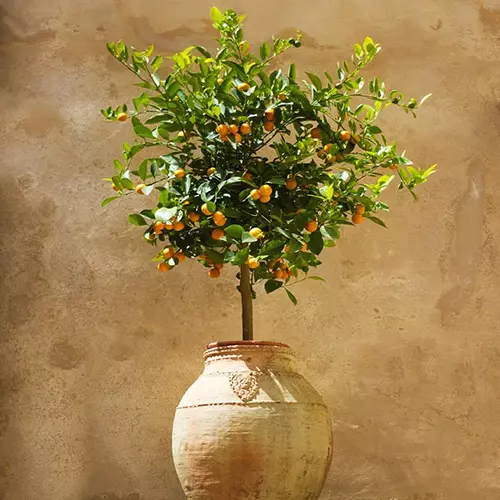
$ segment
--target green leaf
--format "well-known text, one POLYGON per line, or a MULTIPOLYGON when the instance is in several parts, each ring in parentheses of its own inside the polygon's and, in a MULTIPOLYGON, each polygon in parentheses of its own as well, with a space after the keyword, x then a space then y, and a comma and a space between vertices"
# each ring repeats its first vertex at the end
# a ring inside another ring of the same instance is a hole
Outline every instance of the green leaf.
POLYGON ((285 289, 288 297, 294 305, 297 305, 297 300, 295 296, 286 288, 285 289))
POLYGON ((218 264, 222 264, 224 260, 224 255, 212 249, 207 249, 206 253, 209 259, 213 262, 218 264))
POLYGON ((326 282, 326 280, 320 276, 308 276, 308 280, 309 279, 325 282, 326 282))
POLYGON ((288 76, 290 80, 294 81, 296 78, 296 64, 294 63, 292 63, 289 68, 288 76))
MULTIPOLYGON (((131 180, 125 177, 122 177, 120 180, 120 184, 127 189, 132 190, 134 190, 135 187, 131 180)), ((143 188, 142 192, 145 194, 146 194, 143 188)))
POLYGON ((322 235, 324 236, 330 240, 334 241, 340 238, 340 234, 337 228, 332 226, 321 226, 320 230, 322 235))
POLYGON ((167 208, 163 207, 165 208, 160 208, 155 212, 155 216, 156 220, 160 221, 165 223, 170 221, 177 213, 178 209, 177 207, 167 208))
POLYGON ((269 56, 271 52, 271 50, 270 45, 266 42, 265 42, 261 44, 260 49, 260 56, 262 60, 266 60, 269 56))
POLYGON ((264 286, 266 293, 271 293, 276 290, 283 286, 283 282, 272 279, 271 279, 267 281, 266 282, 264 286))
POLYGON ((136 116, 135 115, 132 119, 132 123, 134 131, 139 137, 145 138, 149 138, 153 139, 155 137, 154 136, 152 132, 148 127, 144 126, 136 116))
POLYGON ((147 171, 148 161, 146 160, 144 160, 140 165, 138 169, 138 173, 139 177, 143 180, 145 180, 147 176, 147 171))
POLYGON ((366 218, 379 225, 385 228, 387 228, 387 227, 384 222, 380 219, 374 216, 370 215, 365 215, 366 218))
POLYGON ((114 200, 121 197, 122 196, 113 196, 108 198, 107 198, 102 201, 101 206, 103 207, 105 206, 114 200))
POLYGON ((224 18, 223 14, 222 13, 218 8, 214 6, 211 10, 211 14, 212 20, 216 23, 220 23, 224 18))
POLYGON ((250 249, 249 247, 245 247, 237 252, 232 261, 233 265, 240 265, 244 264, 247 260, 249 256, 250 249))
POLYGON ((208 209, 212 214, 216 212, 217 210, 216 204, 214 202, 208 201, 206 204, 208 209))
POLYGON ((316 89, 318 90, 322 88, 322 84, 320 78, 316 75, 312 73, 306 72, 307 75, 313 84, 316 89))
POLYGON ((143 217, 137 214, 130 214, 128 217, 128 221, 132 224, 139 226, 141 226, 148 225, 148 224, 143 217))
POLYGON ((372 126, 374 125, 367 127, 368 132, 371 134, 378 134, 382 133, 382 130, 377 126, 372 126))
POLYGON ((236 224, 233 224, 225 228, 225 233, 232 237, 236 239, 240 239, 245 229, 241 226, 236 224))
POLYGON ((324 245, 323 238, 320 231, 314 231, 316 232, 311 233, 309 242, 308 243, 308 248, 316 255, 320 254, 323 249, 324 245))
POLYGON ((257 241, 259 241, 248 232, 243 232, 241 236, 241 241, 244 243, 253 243, 257 241))

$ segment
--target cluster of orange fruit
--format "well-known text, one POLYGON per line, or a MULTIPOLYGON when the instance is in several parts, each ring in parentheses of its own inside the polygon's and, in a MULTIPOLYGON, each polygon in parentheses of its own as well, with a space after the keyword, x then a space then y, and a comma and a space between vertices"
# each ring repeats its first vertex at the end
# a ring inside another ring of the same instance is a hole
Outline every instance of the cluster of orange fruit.
POLYGON ((269 132, 275 129, 275 108, 273 107, 268 107, 265 111, 264 113, 266 120, 264 123, 264 129, 269 132))
POLYGON ((225 142, 229 140, 229 135, 233 135, 236 143, 241 143, 243 135, 249 135, 251 132, 251 128, 250 124, 245 122, 239 126, 236 124, 229 124, 231 125, 223 124, 219 124, 216 129, 220 139, 225 142))
POLYGON ((364 220, 364 215, 365 209, 364 205, 358 204, 355 209, 355 213, 352 218, 353 223, 356 224, 361 224, 364 220))
POLYGON ((258 200, 263 203, 268 203, 271 199, 271 195, 273 191, 270 185, 264 184, 257 189, 253 189, 250 193, 250 197, 254 200, 256 201, 258 200))
POLYGON ((173 258, 176 262, 178 264, 182 263, 186 257, 182 250, 175 251, 172 247, 166 247, 162 252, 163 257, 165 258, 165 262, 159 263, 157 267, 160 272, 166 272, 173 267, 167 261, 173 258))
POLYGON ((273 273, 275 279, 280 280, 286 280, 290 277, 295 275, 290 269, 287 264, 283 261, 284 260, 280 258, 269 264, 269 268, 273 273))

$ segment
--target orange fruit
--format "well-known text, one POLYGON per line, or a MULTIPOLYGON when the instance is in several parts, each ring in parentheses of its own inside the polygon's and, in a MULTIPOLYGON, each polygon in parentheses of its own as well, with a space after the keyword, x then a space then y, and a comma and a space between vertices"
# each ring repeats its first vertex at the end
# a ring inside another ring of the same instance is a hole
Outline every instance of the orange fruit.
POLYGON ((120 191, 120 190, 113 182, 112 184, 112 189, 115 191, 120 191))
POLYGON ((254 200, 259 200, 261 196, 261 195, 258 189, 253 189, 250 193, 251 198, 254 200))
POLYGON ((229 131, 229 129, 227 125, 223 124, 219 124, 216 129, 216 130, 219 134, 221 137, 226 136, 228 135, 229 131))
POLYGON ((278 99, 281 101, 285 101, 286 99, 286 95, 284 93, 280 93, 278 96, 278 99))
POLYGON ((212 215, 212 213, 208 208, 207 204, 206 203, 202 205, 201 210, 204 215, 208 216, 212 215))
POLYGON ((245 92, 249 90, 250 89, 250 85, 248 83, 244 82, 241 82, 237 87, 238 90, 242 92, 245 92))
POLYGON ((262 185, 259 189, 259 192, 261 196, 269 196, 271 195, 273 190, 272 189, 270 185, 264 184, 266 185, 262 185))
POLYGON ((391 170, 396 171, 398 167, 396 166, 398 165, 389 165, 389 167, 391 170))
POLYGON ((288 268, 288 266, 283 262, 282 261, 279 265, 279 269, 283 271, 286 271, 288 268))
POLYGON ((179 264, 183 262, 184 261, 186 257, 182 250, 181 250, 174 256, 177 257, 178 261, 179 264))
POLYGON ((317 156, 322 159, 323 158, 324 158, 326 154, 324 150, 322 149, 317 152, 317 156))
POLYGON ((351 138, 351 142, 355 144, 359 143, 360 139, 359 135, 355 134, 353 134, 351 138))
POLYGON ((360 224, 363 222, 364 218, 362 214, 360 213, 356 213, 352 218, 353 223, 356 224, 360 224))
POLYGON ((230 125, 229 126, 229 132, 234 135, 238 133, 238 126, 236 124, 232 124, 230 125))
POLYGON ((305 229, 309 232, 315 232, 318 228, 318 224, 314 221, 308 221, 305 225, 305 229))
POLYGON ((318 127, 314 127, 316 128, 311 129, 310 134, 312 138, 316 139, 320 139, 321 135, 321 131, 318 127))
POLYGON ((161 263, 159 263, 157 267, 160 272, 167 272, 169 269, 169 267, 167 263, 163 262, 161 263))
POLYGON ((308 246, 306 242, 304 242, 303 247, 302 245, 301 251, 304 252, 308 251, 308 246))
POLYGON ((280 269, 277 270, 273 272, 274 276, 277 279, 283 279, 284 275, 284 272, 280 269))
POLYGON ((191 212, 187 214, 190 221, 194 223, 199 221, 200 217, 201 216, 197 213, 195 212, 191 212))
POLYGON ((127 120, 127 114, 123 112, 119 113, 118 112, 117 119, 118 121, 123 122, 127 120))
POLYGON ((249 181, 253 180, 253 176, 250 172, 246 172, 243 176, 243 179, 249 180, 249 181))
POLYGON ((275 110, 273 107, 269 107, 265 110, 265 114, 264 112, 267 121, 272 122, 275 120, 275 110))
POLYGON ((141 190, 147 186, 144 184, 138 184, 135 188, 136 193, 142 195, 145 193, 141 190))
POLYGON ((171 247, 166 247, 162 252, 163 256, 167 259, 169 259, 173 257, 175 253, 174 249, 171 247))
POLYGON ((249 123, 243 123, 240 127, 240 133, 243 135, 247 135, 251 133, 251 127, 249 123))
POLYGON ((217 84, 220 85, 225 81, 221 78, 218 78, 217 80, 217 84))
POLYGON ((219 228, 215 228, 217 229, 213 229, 211 233, 211 237, 215 240, 219 240, 223 237, 225 233, 223 229, 219 228))
POLYGON ((350 140, 351 136, 351 132, 343 130, 339 133, 339 137, 342 142, 347 142, 350 140))
POLYGON ((185 228, 185 224, 181 221, 176 221, 173 225, 173 229, 176 231, 181 231, 185 228))
POLYGON ((297 185, 297 180, 293 177, 291 177, 287 179, 285 185, 287 190, 292 190, 296 189, 297 185))
POLYGON ((332 144, 327 144, 323 147, 323 151, 326 153, 329 153, 332 146, 332 144))
POLYGON ((223 142, 227 142, 229 141, 229 137, 226 135, 222 136, 220 136, 220 138, 223 142))
POLYGON ((341 154, 339 153, 335 155, 335 158, 337 162, 341 162, 344 161, 344 156, 341 154))
POLYGON ((250 256, 247 260, 246 263, 250 269, 254 269, 260 266, 258 259, 254 257, 250 256))
POLYGON ((242 139, 242 136, 238 133, 236 133, 234 137, 235 138, 235 142, 237 143, 241 143, 242 139))
POLYGON ((365 206, 361 204, 360 204, 356 206, 355 211, 358 215, 359 214, 363 215, 365 211, 365 206))
POLYGON ((154 226, 154 233, 157 235, 161 234, 163 230, 165 227, 164 223, 160 222, 156 222, 154 226))
POLYGON ((214 278, 218 278, 220 275, 220 270, 216 268, 213 268, 209 270, 208 275, 209 277, 214 278))
POLYGON ((173 228, 173 224, 169 222, 167 223, 165 223, 165 229, 170 230, 174 229, 173 228))
POLYGON ((271 199, 271 197, 269 196, 261 196, 259 200, 260 202, 264 203, 268 203, 271 199))
POLYGON ((216 170, 214 167, 209 167, 211 168, 207 169, 207 175, 209 175, 209 176, 213 174, 216 170))
POLYGON ((185 175, 185 170, 181 168, 178 168, 174 173, 175 177, 179 179, 182 179, 185 175))
POLYGON ((219 270, 221 270, 223 268, 223 264, 221 263, 215 263, 213 267, 219 270))
POLYGON ((226 218, 222 212, 218 211, 219 212, 215 212, 212 217, 213 220, 217 226, 224 226, 226 222, 226 218))
POLYGON ((264 124, 264 129, 269 132, 273 130, 275 127, 274 123, 269 121, 266 121, 264 124))
POLYGON ((260 239, 264 238, 264 234, 262 230, 260 228, 256 227, 252 228, 249 232, 254 238, 258 239, 260 239))

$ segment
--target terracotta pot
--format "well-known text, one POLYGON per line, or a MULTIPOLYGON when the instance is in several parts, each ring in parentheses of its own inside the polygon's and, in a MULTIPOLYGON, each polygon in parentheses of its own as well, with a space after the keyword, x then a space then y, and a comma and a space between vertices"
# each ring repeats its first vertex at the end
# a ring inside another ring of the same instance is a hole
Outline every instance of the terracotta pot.
POLYGON ((177 408, 173 431, 173 457, 178 476, 187 498, 193 500, 313 500, 319 497, 329 468, 332 452, 332 434, 328 411, 319 394, 296 370, 296 360, 289 346, 274 342, 221 342, 210 344, 204 355, 205 363, 204 372, 185 394, 177 408))

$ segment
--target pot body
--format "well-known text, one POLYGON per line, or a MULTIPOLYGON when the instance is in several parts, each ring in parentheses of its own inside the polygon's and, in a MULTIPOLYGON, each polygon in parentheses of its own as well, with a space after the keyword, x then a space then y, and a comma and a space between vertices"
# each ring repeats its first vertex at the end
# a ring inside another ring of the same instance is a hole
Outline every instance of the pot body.
POLYGON ((296 359, 289 347, 283 344, 268 342, 222 342, 209 345, 205 355, 205 370, 182 398, 175 415, 172 444, 175 467, 184 492, 189 500, 314 500, 319 497, 330 465, 332 452, 332 434, 328 409, 317 392, 296 370, 296 359))

